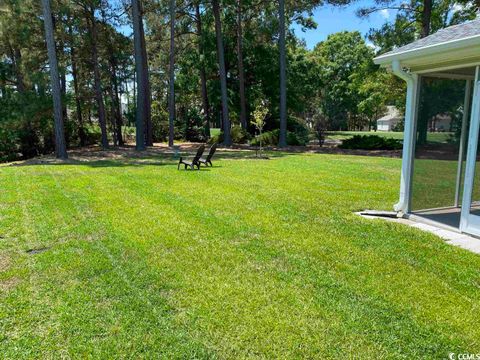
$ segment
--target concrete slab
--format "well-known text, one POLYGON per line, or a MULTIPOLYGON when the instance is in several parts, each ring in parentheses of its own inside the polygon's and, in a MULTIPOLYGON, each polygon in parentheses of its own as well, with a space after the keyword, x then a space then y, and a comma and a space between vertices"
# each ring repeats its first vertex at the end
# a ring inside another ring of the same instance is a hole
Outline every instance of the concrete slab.
POLYGON ((431 231, 431 232, 445 240, 450 241, 460 238, 467 236, 461 233, 451 231, 442 229, 438 229, 438 230, 431 231))
POLYGON ((431 232, 437 231, 440 230, 440 229, 434 226, 428 224, 422 223, 418 223, 414 221, 405 219, 406 220, 406 224, 424 231, 431 232))
POLYGON ((465 236, 446 242, 448 243, 457 246, 475 253, 480 254, 480 240, 475 238, 472 239, 470 236, 465 235, 465 236))

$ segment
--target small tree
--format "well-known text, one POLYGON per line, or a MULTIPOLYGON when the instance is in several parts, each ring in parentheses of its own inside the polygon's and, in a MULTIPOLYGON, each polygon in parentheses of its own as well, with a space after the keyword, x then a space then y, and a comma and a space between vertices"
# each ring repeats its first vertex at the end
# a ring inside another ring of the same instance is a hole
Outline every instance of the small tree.
POLYGON ((268 109, 264 101, 261 102, 261 103, 257 105, 253 113, 253 124, 258 131, 259 133, 258 137, 259 143, 259 150, 257 154, 258 157, 258 153, 261 157, 263 151, 262 146, 262 132, 265 125, 265 120, 268 113, 268 109))
POLYGON ((324 143, 326 131, 328 126, 328 122, 326 118, 320 111, 316 111, 312 117, 312 119, 313 131, 319 143, 319 146, 322 147, 324 143))

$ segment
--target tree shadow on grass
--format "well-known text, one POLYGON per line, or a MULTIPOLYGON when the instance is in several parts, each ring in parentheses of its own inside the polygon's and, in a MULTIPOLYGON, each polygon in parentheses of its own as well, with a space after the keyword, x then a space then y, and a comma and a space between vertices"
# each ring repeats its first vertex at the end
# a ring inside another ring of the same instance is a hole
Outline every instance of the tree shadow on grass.
MULTIPOLYGON (((195 152, 175 151, 154 151, 157 149, 149 149, 145 151, 135 151, 133 148, 121 151, 109 150, 104 151, 100 150, 82 152, 76 149, 70 153, 70 158, 66 160, 59 160, 51 156, 45 156, 11 164, 8 166, 37 166, 41 165, 58 166, 86 166, 94 168, 122 167, 171 166, 177 166, 180 158, 189 159, 193 158, 195 152)), ((224 160, 265 161, 269 159, 259 158, 254 150, 227 150, 219 149, 211 160, 214 164, 213 169, 222 167, 214 163, 224 160)), ((265 154, 270 159, 282 158, 282 157, 299 155, 302 153, 291 153, 275 151, 266 151, 265 154)), ((201 170, 210 169, 202 166, 201 170)), ((184 170, 182 166, 180 170, 184 170)))
POLYGON ((132 167, 155 166, 162 166, 173 165, 172 162, 144 161, 131 161, 119 159, 111 160, 87 160, 69 159, 64 161, 55 159, 50 160, 52 161, 47 160, 35 161, 27 161, 20 163, 16 163, 9 165, 14 167, 37 166, 61 166, 65 167, 72 166, 86 166, 94 168, 121 167, 132 167))

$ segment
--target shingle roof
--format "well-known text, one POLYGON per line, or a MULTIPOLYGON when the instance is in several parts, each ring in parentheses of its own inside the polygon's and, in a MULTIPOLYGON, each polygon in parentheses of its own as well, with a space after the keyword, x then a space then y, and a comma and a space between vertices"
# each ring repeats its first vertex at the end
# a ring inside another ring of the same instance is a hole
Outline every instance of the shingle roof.
POLYGON ((451 41, 453 41, 480 35, 480 17, 477 17, 477 19, 461 24, 448 27, 441 30, 433 34, 391 51, 382 55, 382 56, 386 56, 427 47, 432 46, 451 41))

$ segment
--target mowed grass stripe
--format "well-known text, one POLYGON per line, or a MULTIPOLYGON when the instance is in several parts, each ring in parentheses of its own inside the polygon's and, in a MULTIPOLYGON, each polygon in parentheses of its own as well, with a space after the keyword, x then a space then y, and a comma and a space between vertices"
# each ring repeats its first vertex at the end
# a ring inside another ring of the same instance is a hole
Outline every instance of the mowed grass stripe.
MULTIPOLYGON (((179 353, 189 357, 206 357, 207 351, 197 344, 188 339, 188 334, 171 322, 170 316, 171 308, 167 305, 163 295, 167 287, 161 277, 156 277, 146 269, 145 256, 142 252, 135 254, 124 247, 126 239, 119 235, 101 215, 93 212, 91 206, 104 189, 96 187, 92 182, 86 188, 91 188, 91 192, 85 191, 95 199, 88 197, 89 208, 83 210, 92 214, 92 218, 98 219, 105 235, 104 241, 93 241, 94 245, 100 249, 102 254, 109 260, 119 281, 118 288, 112 287, 112 291, 107 294, 107 298, 125 297, 125 301, 118 302, 118 309, 112 313, 116 318, 113 335, 117 338, 117 345, 119 349, 100 348, 105 355, 113 353, 121 353, 126 350, 130 356, 142 356, 153 351, 168 359, 179 353), (148 328, 156 329, 154 333, 148 334, 148 328), (130 344, 125 348, 124 343, 130 344)), ((83 171, 71 178, 83 178, 91 179, 83 171)), ((80 196, 85 190, 85 184, 75 193, 80 196)), ((106 280, 110 281, 107 276, 106 280)))
MULTIPOLYGON (((124 180, 122 180, 122 183, 124 183, 124 180)), ((182 203, 182 201, 179 202, 182 203)), ((181 199, 180 198, 180 200, 181 200, 181 199)), ((149 205, 149 207, 150 207, 150 206, 149 205)))
MULTIPOLYGON (((195 223, 194 218, 184 211, 183 213, 183 217, 187 219, 190 219, 189 224, 192 228, 197 229, 194 231, 200 231, 201 234, 201 229, 198 229, 198 228, 195 223)), ((133 196, 129 196, 125 197, 123 193, 121 195, 121 199, 125 199, 129 202, 129 206, 130 206, 135 209, 136 208, 136 204, 133 200, 133 196)), ((218 252, 222 254, 222 259, 214 259, 214 258, 211 260, 217 260, 216 262, 212 263, 212 266, 216 266, 217 268, 222 265, 219 265, 219 261, 221 263, 223 258, 228 257, 228 252, 224 251, 225 252, 218 252)), ((142 198, 140 201, 144 206, 142 206, 146 209, 151 209, 155 205, 148 203, 148 200, 142 198)), ((218 283, 223 284, 225 283, 224 279, 211 279, 212 281, 212 285, 214 285, 218 283)), ((150 189, 150 187, 146 187, 144 191, 143 187, 138 193, 144 194, 146 192, 148 196, 148 189, 150 189)), ((123 176, 121 181, 119 181, 123 184, 128 185, 126 178, 130 178, 127 176, 123 176)), ((176 201, 173 203, 178 204, 188 204, 188 202, 176 201)), ((188 244, 192 242, 187 240, 192 240, 184 237, 186 243, 188 244)), ((227 267, 221 270, 226 271, 228 272, 229 268, 227 267)), ((124 204, 120 205, 119 204, 119 208, 124 208, 124 204)), ((239 277, 241 277, 243 273, 243 272, 238 273, 239 277)), ((182 228, 183 223, 182 225, 181 223, 177 225, 181 228, 182 228)), ((201 297, 195 300, 198 301, 202 301, 201 297)), ((268 341, 263 343, 268 346, 269 345, 268 341)), ((190 271, 195 272, 196 269, 190 269, 190 271)), ((182 257, 183 261, 185 261, 185 257, 183 255, 182 257)), ((176 257, 173 261, 177 261, 178 257, 176 257)), ((148 219, 149 214, 145 214, 145 215, 148 219)), ((171 264, 170 267, 174 266, 175 264, 171 264)), ((189 254, 183 254, 188 257, 189 254)), ((288 293, 292 293, 291 289, 288 293)), ((125 175, 125 172, 122 172, 123 175, 125 175)), ((113 203, 118 203, 115 201, 113 201, 113 203)), ((109 183, 113 183, 110 180, 109 183)), ((127 186, 126 186, 126 188, 131 188, 127 186)), ((194 252, 192 253, 196 254, 198 253, 194 252)), ((194 262, 192 262, 192 265, 194 265, 194 262)), ((178 268, 179 264, 176 264, 178 268)), ((150 200, 150 197, 147 198, 150 200)), ((114 188, 117 186, 113 186, 114 188)), ((239 294, 240 296, 243 294, 239 294)), ((274 318, 272 318, 272 322, 274 318)), ((115 208, 114 211, 116 210, 115 208)), ((195 283, 197 282, 196 280, 195 283)), ((194 285, 196 284, 191 284, 194 285)), ((198 287, 201 288, 203 287, 198 287)))
MULTIPOLYGON (((129 303, 142 304, 134 295, 111 306, 108 301, 138 288, 138 297, 147 297, 156 308, 165 309, 174 344, 177 339, 191 344, 166 353, 172 356, 192 355, 228 357, 333 357, 346 354, 398 358, 403 356, 428 357, 444 355, 445 351, 477 346, 478 333, 460 325, 462 318, 477 305, 475 282, 477 257, 447 246, 433 236, 395 225, 358 219, 350 212, 363 205, 390 206, 385 199, 395 198, 398 176, 394 172, 396 161, 363 158, 343 157, 320 155, 297 155, 280 157, 270 161, 221 160, 218 168, 198 173, 175 172, 174 166, 111 166, 57 166, 48 168, 55 176, 55 188, 65 189, 63 202, 75 205, 78 214, 87 209, 91 215, 80 220, 92 229, 99 229, 100 240, 86 241, 77 270, 94 284, 86 288, 94 291, 94 299, 84 299, 76 287, 66 288, 54 296, 77 299, 70 304, 62 299, 64 313, 83 304, 104 300, 106 312, 86 308, 86 315, 98 316, 103 335, 86 326, 81 328, 78 317, 62 322, 76 332, 63 334, 66 340, 59 345, 88 355, 93 343, 101 350, 93 354, 104 355, 111 351, 125 352, 138 350, 137 354, 162 354, 160 347, 142 343, 143 336, 154 340, 162 328, 147 333, 147 326, 125 326, 134 313, 140 323, 148 316, 129 303), (121 339, 131 338, 128 346, 114 340, 115 330, 121 339), (375 183, 379 177, 389 188, 383 190, 375 183), (458 299, 462 300, 455 315, 452 311, 458 299), (433 274, 431 264, 445 277, 433 274), (87 334, 94 334, 98 341, 92 343, 87 334), (380 177, 370 171, 385 169, 380 177), (438 264, 430 259, 431 254, 441 260, 438 264), (457 264, 465 265, 465 271, 458 270, 457 264), (436 293, 450 293, 435 299, 436 293), (115 317, 117 327, 109 327, 115 317), (82 340, 74 345, 75 335, 82 340)), ((54 245, 55 252, 80 251, 73 240, 54 245)), ((53 251, 36 257, 44 263, 50 255, 55 262, 53 251)), ((65 272, 57 276, 69 279, 79 275, 65 272)), ((62 237, 62 231, 55 228, 53 237, 62 237)))
MULTIPOLYGON (((147 346, 152 344, 159 354, 163 352, 168 359, 168 349, 164 348, 158 338, 149 340, 148 328, 130 329, 122 338, 120 330, 114 331, 106 336, 110 329, 115 330, 115 321, 126 315, 131 315, 124 323, 137 325, 142 323, 140 315, 148 314, 148 307, 145 307, 144 299, 135 291, 128 289, 115 272, 115 267, 111 263, 111 257, 98 249, 104 238, 92 238, 88 241, 70 242, 61 242, 53 246, 51 251, 36 255, 38 265, 35 272, 40 278, 43 274, 43 279, 34 281, 36 288, 46 289, 40 302, 34 301, 34 313, 42 313, 42 309, 50 313, 50 316, 43 316, 41 320, 52 319, 48 324, 58 327, 42 340, 36 351, 38 357, 42 352, 42 346, 54 351, 63 336, 71 342, 65 347, 71 355, 91 354, 90 355, 121 353, 115 350, 123 350, 125 355, 141 354, 142 350, 151 351, 147 346), (112 303, 120 302, 120 306, 114 311, 109 312, 100 304, 107 303, 113 298, 112 303), (54 299, 56 304, 48 303, 46 299, 54 299), (143 339, 135 339, 135 333, 143 339), (132 317, 132 308, 137 312, 132 317), (134 347, 127 345, 133 341, 134 347), (54 318, 58 313, 61 318, 54 318)), ((153 320, 149 326, 158 330, 152 333, 173 342, 158 329, 158 318, 153 320)), ((64 201, 72 210, 77 207, 70 201, 64 201)), ((169 348, 173 352, 178 347, 178 341, 169 348)), ((153 309, 162 309, 162 304, 156 303, 153 309)), ((58 227, 65 227, 64 223, 59 223, 58 227)), ((37 300, 38 296, 28 296, 37 300)), ((90 221, 90 225, 95 226, 94 222, 90 221)), ((191 353, 202 353, 196 350, 191 353)), ((57 193, 54 197, 60 197, 57 193)))

